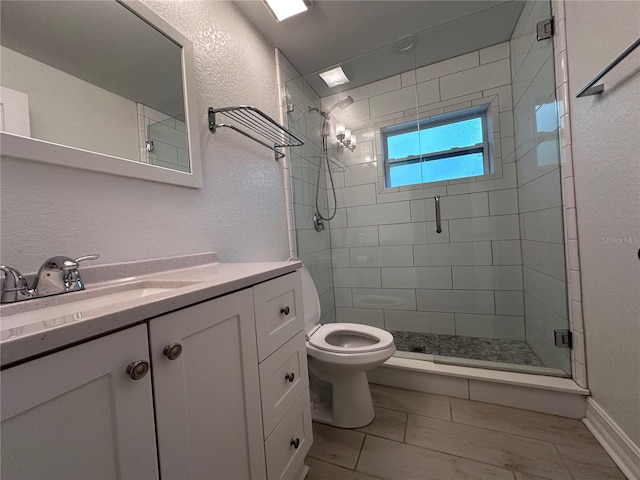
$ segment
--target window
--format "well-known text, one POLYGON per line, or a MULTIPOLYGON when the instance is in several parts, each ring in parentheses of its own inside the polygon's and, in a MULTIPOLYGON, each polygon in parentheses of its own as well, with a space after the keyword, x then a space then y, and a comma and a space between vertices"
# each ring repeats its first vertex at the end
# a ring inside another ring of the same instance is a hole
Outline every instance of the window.
POLYGON ((383 128, 382 135, 386 181, 386 187, 394 187, 463 178, 487 174, 491 173, 489 149, 488 105, 484 105, 426 118, 420 120, 383 128))

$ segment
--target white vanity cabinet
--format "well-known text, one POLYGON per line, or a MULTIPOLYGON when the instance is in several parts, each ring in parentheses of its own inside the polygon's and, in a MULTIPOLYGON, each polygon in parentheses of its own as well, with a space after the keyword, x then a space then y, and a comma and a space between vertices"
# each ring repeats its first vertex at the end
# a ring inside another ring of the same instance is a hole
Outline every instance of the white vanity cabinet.
POLYGON ((2 390, 1 405, 1 434, 2 446, 1 479, 63 479, 114 478, 135 480, 158 478, 151 376, 147 374, 138 380, 133 380, 127 373, 127 366, 133 362, 149 360, 146 325, 139 325, 5 370, 0 373, 2 390))
POLYGON ((306 472, 303 461, 312 441, 300 274, 296 271, 248 288, 152 318, 144 323, 4 370, 2 374, 2 479, 56 479, 116 478, 127 479, 301 480, 306 472), (138 379, 129 366, 151 367, 138 379))
POLYGON ((155 402, 160 469, 162 480, 185 479, 266 479, 262 426, 252 289, 247 289, 153 319, 149 322, 150 346, 153 369, 153 386, 155 402))

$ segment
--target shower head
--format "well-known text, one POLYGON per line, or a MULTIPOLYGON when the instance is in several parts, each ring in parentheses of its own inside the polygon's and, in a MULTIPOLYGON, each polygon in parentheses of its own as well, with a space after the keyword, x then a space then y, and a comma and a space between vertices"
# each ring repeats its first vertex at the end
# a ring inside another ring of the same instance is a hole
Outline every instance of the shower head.
POLYGON ((343 110, 354 103, 354 99, 349 95, 340 100, 331 107, 330 107, 326 113, 328 114, 332 112, 335 108, 339 108, 343 110))
POLYGON ((343 110, 349 106, 354 103, 354 99, 350 95, 337 102, 333 105, 327 110, 321 110, 318 108, 309 106, 306 111, 302 112, 298 118, 300 120, 304 114, 315 111, 317 111, 324 119, 329 120, 330 118, 330 114, 335 108, 339 108, 343 110))

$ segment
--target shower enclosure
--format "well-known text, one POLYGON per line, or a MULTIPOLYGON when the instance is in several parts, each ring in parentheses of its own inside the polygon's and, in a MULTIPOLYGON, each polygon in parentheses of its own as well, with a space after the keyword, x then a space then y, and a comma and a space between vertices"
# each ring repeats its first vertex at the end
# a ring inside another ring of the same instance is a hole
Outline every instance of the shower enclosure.
POLYGON ((571 376, 570 350, 561 344, 568 330, 567 291, 553 47, 552 38, 537 40, 537 24, 551 18, 550 2, 511 1, 401 39, 395 43, 339 64, 351 81, 330 89, 316 73, 300 76, 291 65, 285 65, 289 127, 306 140, 303 149, 291 149, 290 160, 297 254, 311 272, 321 299, 322 322, 361 322, 386 329, 394 335, 399 356, 456 364, 564 376, 571 376), (335 217, 318 225, 313 215, 329 218, 335 208, 335 217), (500 19, 495 28, 485 27, 489 18, 500 19))

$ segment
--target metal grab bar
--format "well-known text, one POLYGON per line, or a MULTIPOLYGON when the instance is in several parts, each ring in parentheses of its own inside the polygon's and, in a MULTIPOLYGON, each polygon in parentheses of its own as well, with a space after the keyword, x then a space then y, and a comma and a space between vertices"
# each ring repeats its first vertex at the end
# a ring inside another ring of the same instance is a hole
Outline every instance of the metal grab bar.
POLYGON ((436 233, 440 233, 442 232, 441 223, 440 200, 440 195, 435 195, 434 198, 435 203, 436 225, 436 233))
POLYGON ((604 90, 604 84, 595 85, 597 82, 614 68, 635 49, 640 45, 640 38, 639 38, 603 70, 588 84, 576 95, 576 98, 587 96, 601 94, 604 90))

